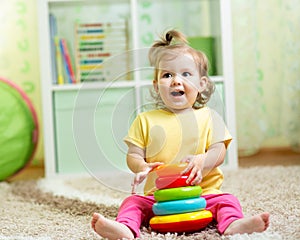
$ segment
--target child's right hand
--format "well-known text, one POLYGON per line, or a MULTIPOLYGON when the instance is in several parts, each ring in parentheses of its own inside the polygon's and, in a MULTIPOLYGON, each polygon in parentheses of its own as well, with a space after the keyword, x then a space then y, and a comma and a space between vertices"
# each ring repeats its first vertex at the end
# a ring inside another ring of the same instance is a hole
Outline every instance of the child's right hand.
POLYGON ((160 162, 156 162, 152 163, 147 163, 147 167, 146 170, 143 171, 136 174, 135 175, 134 180, 131 186, 132 186, 132 190, 131 192, 132 194, 136 194, 136 189, 138 185, 144 181, 150 171, 156 167, 157 167, 164 164, 160 162))

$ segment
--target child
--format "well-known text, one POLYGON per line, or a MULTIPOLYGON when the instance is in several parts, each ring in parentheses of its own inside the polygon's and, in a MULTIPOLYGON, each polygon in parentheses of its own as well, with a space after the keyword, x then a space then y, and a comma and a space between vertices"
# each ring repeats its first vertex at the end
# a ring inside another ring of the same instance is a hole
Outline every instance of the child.
POLYGON ((152 211, 152 206, 155 202, 153 195, 155 188, 155 181, 149 171, 162 164, 185 162, 188 163, 186 168, 182 173, 190 172, 187 182, 193 185, 200 185, 203 190, 202 196, 207 200, 207 209, 211 211, 220 233, 226 235, 259 232, 266 230, 269 224, 269 213, 263 213, 244 219, 239 201, 233 195, 221 192, 220 188, 223 181, 223 175, 218 167, 223 163, 227 147, 232 139, 221 117, 213 110, 205 106, 214 90, 214 86, 208 76, 208 62, 204 54, 189 47, 183 34, 171 29, 161 40, 154 43, 149 52, 150 63, 155 69, 153 84, 156 95, 158 109, 139 114, 130 128, 125 140, 128 146, 127 163, 130 170, 136 174, 132 187, 133 194, 124 200, 120 207, 116 221, 108 219, 98 213, 94 213, 91 224, 93 229, 102 237, 110 239, 132 239, 140 236, 140 225, 148 225, 149 221, 154 215, 152 211), (137 184, 141 183, 146 178, 144 190, 145 196, 134 195, 137 184))

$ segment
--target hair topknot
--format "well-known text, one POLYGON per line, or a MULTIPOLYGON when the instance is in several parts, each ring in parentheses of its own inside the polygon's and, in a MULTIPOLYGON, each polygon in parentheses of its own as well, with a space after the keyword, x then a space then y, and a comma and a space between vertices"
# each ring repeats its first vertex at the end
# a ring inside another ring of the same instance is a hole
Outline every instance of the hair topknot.
POLYGON ((183 43, 181 44, 186 44, 187 42, 185 35, 178 31, 174 30, 170 30, 166 32, 166 34, 160 37, 160 40, 155 41, 155 43, 151 46, 153 47, 157 47, 166 46, 174 44, 183 43))
POLYGON ((166 34, 166 41, 170 44, 172 40, 173 36, 168 32, 166 34))
POLYGON ((176 48, 179 46, 187 46, 188 41, 187 40, 184 34, 176 30, 170 30, 165 33, 165 34, 161 36, 159 40, 155 41, 153 45, 151 47, 149 51, 149 58, 150 64, 151 66, 155 66, 155 63, 161 49, 171 49, 176 48))

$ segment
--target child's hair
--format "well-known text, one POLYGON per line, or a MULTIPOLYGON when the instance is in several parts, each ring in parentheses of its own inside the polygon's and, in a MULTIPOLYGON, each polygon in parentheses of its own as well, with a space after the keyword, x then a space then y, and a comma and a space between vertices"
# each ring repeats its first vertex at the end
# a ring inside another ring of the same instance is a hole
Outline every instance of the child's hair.
MULTIPOLYGON (((193 106, 194 109, 198 109, 203 107, 209 100, 211 96, 215 89, 214 83, 210 79, 208 76, 208 60, 206 56, 203 52, 196 50, 189 46, 186 38, 181 32, 174 30, 168 30, 164 36, 161 36, 160 40, 154 42, 149 51, 148 58, 149 56, 150 65, 154 67, 155 70, 154 75, 155 80, 158 78, 159 64, 162 58, 167 56, 174 57, 178 56, 178 54, 182 54, 189 53, 193 58, 198 68, 201 77, 205 76, 208 80, 207 84, 207 88, 202 92, 198 94, 197 98, 193 106)), ((164 106, 163 102, 159 94, 158 94, 153 90, 151 94, 156 101, 156 105, 158 108, 164 106)))

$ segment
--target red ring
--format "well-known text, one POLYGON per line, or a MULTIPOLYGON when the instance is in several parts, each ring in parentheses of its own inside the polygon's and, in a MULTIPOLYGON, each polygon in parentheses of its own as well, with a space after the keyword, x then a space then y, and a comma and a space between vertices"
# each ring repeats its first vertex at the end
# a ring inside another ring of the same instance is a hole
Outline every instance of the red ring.
POLYGON ((158 189, 162 189, 173 188, 190 186, 190 184, 187 184, 186 181, 189 175, 187 174, 184 175, 176 176, 177 175, 173 176, 158 177, 155 182, 157 190, 158 189))

